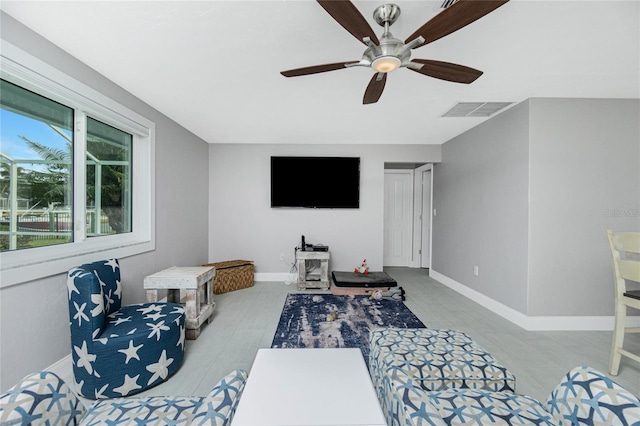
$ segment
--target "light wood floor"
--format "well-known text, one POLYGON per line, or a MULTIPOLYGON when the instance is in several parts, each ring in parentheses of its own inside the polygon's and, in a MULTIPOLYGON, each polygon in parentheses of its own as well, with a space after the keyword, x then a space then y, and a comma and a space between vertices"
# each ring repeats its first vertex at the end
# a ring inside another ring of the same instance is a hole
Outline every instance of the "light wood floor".
MULTIPOLYGON (((567 332, 563 331, 526 331, 441 284, 428 276, 426 269, 384 268, 405 289, 407 296, 406 304, 428 328, 452 328, 465 331, 516 375, 516 392, 534 397, 544 403, 552 390, 566 372, 578 365, 588 365, 603 372, 607 372, 612 331, 567 332)), ((178 372, 166 382, 144 392, 139 395, 205 395, 218 380, 234 368, 243 368, 249 371, 258 349, 270 347, 286 296, 289 292, 297 292, 295 285, 271 282, 257 282, 253 287, 215 296, 217 306, 212 323, 204 327, 199 339, 187 342, 184 363, 178 372)), ((623 358, 619 375, 613 379, 636 395, 640 395, 640 364, 623 358)), ((625 346, 640 353, 640 334, 626 337, 625 346)))

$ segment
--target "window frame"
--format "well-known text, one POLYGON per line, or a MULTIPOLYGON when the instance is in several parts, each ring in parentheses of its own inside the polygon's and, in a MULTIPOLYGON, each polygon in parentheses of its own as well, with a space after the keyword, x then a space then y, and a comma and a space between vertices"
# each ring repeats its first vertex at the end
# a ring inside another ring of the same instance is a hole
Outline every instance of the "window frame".
POLYGON ((155 250, 155 123, 4 40, 0 40, 0 77, 19 86, 61 103, 74 109, 73 195, 74 229, 72 242, 63 244, 4 252, 0 253, 0 288, 6 287, 62 273, 75 266, 102 258, 116 257, 121 258, 155 250), (132 232, 87 238, 85 225, 86 197, 86 122, 87 115, 133 135, 132 176, 132 232))

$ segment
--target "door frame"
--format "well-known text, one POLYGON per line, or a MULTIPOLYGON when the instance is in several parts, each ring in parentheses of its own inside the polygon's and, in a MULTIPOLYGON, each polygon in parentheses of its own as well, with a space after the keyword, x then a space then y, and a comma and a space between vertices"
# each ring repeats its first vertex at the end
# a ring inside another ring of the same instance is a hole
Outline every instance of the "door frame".
POLYGON ((433 184, 432 164, 426 164, 415 169, 413 184, 413 194, 414 202, 413 207, 412 254, 409 266, 415 268, 431 268, 432 244, 432 220, 433 184), (423 200, 425 193, 422 183, 424 172, 429 172, 431 175, 429 191, 429 197, 427 207, 423 210, 423 200), (429 223, 429 235, 426 244, 428 248, 428 256, 423 260, 422 255, 423 249, 425 245, 422 240, 422 225, 425 220, 429 223))

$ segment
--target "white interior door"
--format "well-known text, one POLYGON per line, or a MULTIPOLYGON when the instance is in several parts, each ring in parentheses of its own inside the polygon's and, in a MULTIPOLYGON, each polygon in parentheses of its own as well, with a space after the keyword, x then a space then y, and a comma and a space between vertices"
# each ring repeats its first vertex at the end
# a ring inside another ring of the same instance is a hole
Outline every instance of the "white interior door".
POLYGON ((413 204, 413 182, 414 174, 413 170, 385 170, 384 189, 384 241, 383 266, 409 266, 411 261, 413 204))

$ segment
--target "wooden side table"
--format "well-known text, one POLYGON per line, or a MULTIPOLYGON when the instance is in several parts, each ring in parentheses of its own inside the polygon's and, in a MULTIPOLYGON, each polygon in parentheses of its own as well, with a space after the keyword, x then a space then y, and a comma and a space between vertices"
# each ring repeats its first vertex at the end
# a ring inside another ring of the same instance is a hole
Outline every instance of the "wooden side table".
POLYGON ((330 289, 330 283, 328 273, 328 266, 330 258, 330 251, 308 251, 296 250, 296 257, 298 272, 297 288, 300 290, 311 288, 330 289), (307 261, 320 261, 320 273, 313 277, 307 275, 306 271, 307 261))
POLYGON ((198 266, 194 267, 172 267, 148 276, 144 278, 144 288, 147 292, 147 302, 158 302, 158 290, 167 290, 167 298, 168 302, 180 303, 180 291, 185 290, 185 303, 186 317, 185 326, 187 339, 196 340, 200 334, 200 328, 205 322, 210 323, 215 306, 213 290, 213 280, 215 276, 215 268, 211 266, 198 266))

